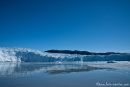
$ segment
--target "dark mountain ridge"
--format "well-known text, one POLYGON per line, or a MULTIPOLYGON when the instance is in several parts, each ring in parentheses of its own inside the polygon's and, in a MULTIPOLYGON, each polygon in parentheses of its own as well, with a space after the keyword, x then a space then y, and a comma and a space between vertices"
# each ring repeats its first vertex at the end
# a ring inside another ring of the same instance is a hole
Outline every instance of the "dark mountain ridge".
POLYGON ((59 53, 70 54, 74 54, 87 55, 106 55, 117 54, 121 54, 123 53, 112 52, 98 53, 93 52, 83 51, 73 50, 75 51, 69 50, 48 50, 44 52, 53 53, 59 53))

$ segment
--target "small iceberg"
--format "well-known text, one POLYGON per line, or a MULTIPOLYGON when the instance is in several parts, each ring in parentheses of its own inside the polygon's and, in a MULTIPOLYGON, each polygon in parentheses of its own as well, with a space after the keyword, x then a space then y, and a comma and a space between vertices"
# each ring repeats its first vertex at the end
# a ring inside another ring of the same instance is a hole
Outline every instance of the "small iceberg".
POLYGON ((59 61, 56 61, 57 64, 61 64, 63 62, 59 61))
POLYGON ((116 61, 112 60, 108 61, 106 62, 108 63, 116 63, 116 61))

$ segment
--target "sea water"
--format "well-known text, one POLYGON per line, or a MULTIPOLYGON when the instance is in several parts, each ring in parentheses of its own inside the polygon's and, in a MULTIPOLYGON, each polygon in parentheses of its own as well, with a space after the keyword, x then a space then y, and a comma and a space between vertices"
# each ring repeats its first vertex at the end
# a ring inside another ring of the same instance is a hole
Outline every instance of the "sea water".
POLYGON ((60 62, 53 63, 55 62, 49 63, 51 62, 45 63, 40 63, 42 62, 36 63, 27 63, 5 62, 0 62, 0 87, 130 87, 130 62, 126 61, 118 61, 115 63, 108 63, 105 61, 97 61, 93 62, 84 62, 80 63, 76 62, 60 62))

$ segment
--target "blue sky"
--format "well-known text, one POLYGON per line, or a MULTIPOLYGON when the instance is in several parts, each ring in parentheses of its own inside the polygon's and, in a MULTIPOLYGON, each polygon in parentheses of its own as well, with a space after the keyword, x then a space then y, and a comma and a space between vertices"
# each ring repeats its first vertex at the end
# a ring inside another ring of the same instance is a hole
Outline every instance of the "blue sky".
POLYGON ((122 52, 130 51, 130 0, 0 0, 0 46, 3 47, 23 47, 40 50, 42 51, 52 49, 59 49, 80 50, 84 50, 94 52, 105 52, 109 51, 122 52))

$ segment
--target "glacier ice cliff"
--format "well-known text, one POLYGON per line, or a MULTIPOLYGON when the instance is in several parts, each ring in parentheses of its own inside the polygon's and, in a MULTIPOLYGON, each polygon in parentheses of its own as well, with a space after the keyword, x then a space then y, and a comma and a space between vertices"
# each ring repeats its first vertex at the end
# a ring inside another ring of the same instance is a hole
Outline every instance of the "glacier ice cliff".
POLYGON ((130 53, 113 54, 109 55, 88 55, 72 54, 56 53, 52 53, 44 52, 36 50, 29 49, 25 48, 12 48, 4 47, 0 47, 0 61, 5 62, 19 62, 23 61, 26 62, 54 62, 58 61, 63 62, 76 62, 91 61, 106 61, 110 60, 123 61, 130 61, 130 53))

